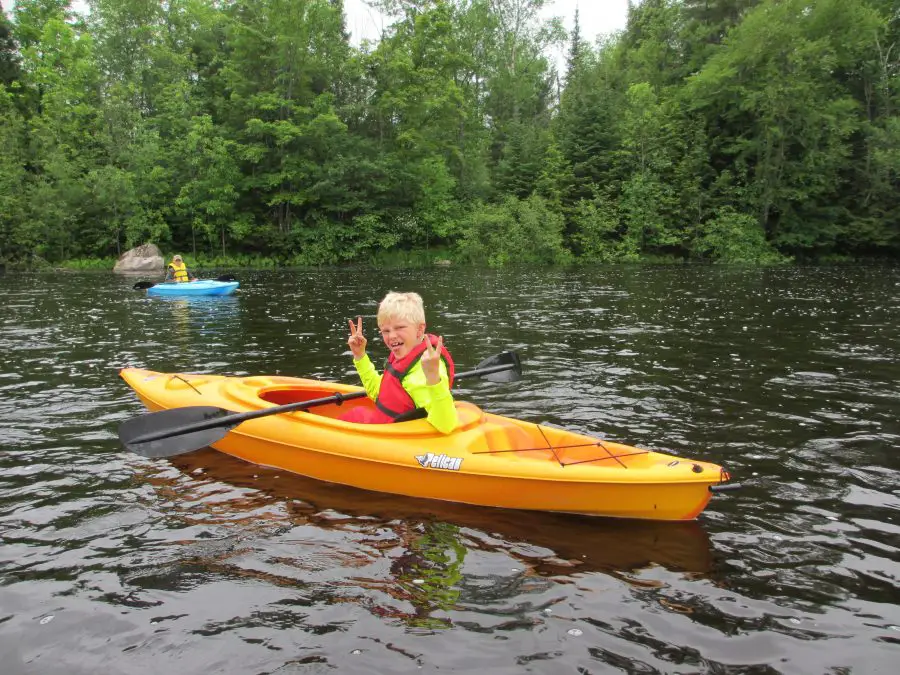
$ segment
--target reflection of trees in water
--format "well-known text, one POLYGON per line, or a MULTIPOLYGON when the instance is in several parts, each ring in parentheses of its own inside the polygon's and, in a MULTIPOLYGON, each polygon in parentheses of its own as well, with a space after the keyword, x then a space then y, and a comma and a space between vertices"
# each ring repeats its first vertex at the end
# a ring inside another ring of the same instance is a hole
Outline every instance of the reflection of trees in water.
POLYGON ((391 572, 396 579, 398 586, 416 610, 404 618, 410 626, 422 628, 445 628, 451 625, 449 619, 432 617, 432 613, 439 610, 451 610, 456 604, 460 594, 459 585, 462 579, 462 566, 468 549, 460 541, 460 526, 445 522, 427 522, 422 524, 423 532, 405 542, 406 552, 395 559, 391 566, 391 572))
MULTIPOLYGON (((526 563, 520 568, 513 568, 514 575, 494 574, 483 576, 462 573, 467 554, 482 550, 477 539, 471 537, 471 531, 453 522, 432 520, 420 522, 408 521, 394 521, 394 531, 398 534, 401 553, 393 559, 390 568, 391 577, 377 587, 402 605, 392 605, 367 603, 371 612, 379 616, 392 618, 414 629, 436 630, 452 627, 453 621, 448 617, 435 615, 477 605, 483 607, 496 603, 501 607, 512 598, 542 592, 554 582, 537 574, 535 569, 526 563)), ((499 548, 488 547, 487 552, 498 552, 499 548)), ((517 616, 511 623, 522 621, 517 616)))

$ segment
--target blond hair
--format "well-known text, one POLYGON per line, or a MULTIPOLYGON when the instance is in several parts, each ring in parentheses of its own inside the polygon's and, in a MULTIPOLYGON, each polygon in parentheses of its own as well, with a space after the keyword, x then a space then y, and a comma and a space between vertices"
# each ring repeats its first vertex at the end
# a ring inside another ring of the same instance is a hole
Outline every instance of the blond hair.
POLYGON ((425 324, 425 315, 423 301, 420 295, 414 292, 402 293, 390 291, 379 304, 377 319, 379 325, 389 319, 402 319, 415 324, 425 324))

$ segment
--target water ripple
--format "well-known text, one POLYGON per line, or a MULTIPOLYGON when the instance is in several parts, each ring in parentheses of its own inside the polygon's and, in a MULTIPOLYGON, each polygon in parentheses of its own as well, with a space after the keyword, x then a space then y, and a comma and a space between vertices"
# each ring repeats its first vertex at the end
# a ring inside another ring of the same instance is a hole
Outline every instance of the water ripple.
POLYGON ((131 289, 134 279, 85 273, 0 278, 0 651, 10 672, 21 673, 116 673, 299 672, 723 672, 760 673, 891 672, 900 636, 900 462, 897 458, 900 324, 896 270, 872 268, 759 270, 625 267, 568 271, 340 270, 241 273, 242 291, 229 299, 153 299, 131 289), (162 462, 130 456, 117 445, 116 427, 142 409, 116 372, 125 365, 186 372, 291 374, 354 382, 345 336, 346 318, 361 315, 372 336, 377 299, 387 290, 410 288, 426 296, 430 330, 444 335, 461 369, 505 348, 523 356, 527 377, 513 386, 467 381, 456 394, 491 411, 726 464, 745 490, 716 497, 698 523, 633 523, 475 508, 358 491, 248 465, 208 450, 162 462))

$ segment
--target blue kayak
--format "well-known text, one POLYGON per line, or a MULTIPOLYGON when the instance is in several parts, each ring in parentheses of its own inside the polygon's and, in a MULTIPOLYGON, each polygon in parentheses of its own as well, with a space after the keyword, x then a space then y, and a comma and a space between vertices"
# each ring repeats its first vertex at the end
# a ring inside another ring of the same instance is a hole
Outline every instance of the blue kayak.
POLYGON ((198 296, 221 295, 231 295, 239 286, 239 281, 221 281, 210 279, 203 279, 189 282, 166 282, 157 284, 147 289, 148 296, 198 296))

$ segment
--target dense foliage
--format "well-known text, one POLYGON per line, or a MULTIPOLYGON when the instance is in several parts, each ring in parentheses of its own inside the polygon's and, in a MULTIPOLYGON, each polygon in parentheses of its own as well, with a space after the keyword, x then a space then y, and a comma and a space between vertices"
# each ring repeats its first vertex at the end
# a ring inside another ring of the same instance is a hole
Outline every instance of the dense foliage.
POLYGON ((107 259, 134 245, 149 242, 197 256, 252 256, 285 264, 315 264, 376 259, 386 253, 434 251, 436 256, 501 265, 509 262, 628 261, 654 256, 733 262, 896 255, 900 252, 900 13, 896 0, 645 0, 630 7, 626 30, 592 45, 585 42, 580 25, 567 37, 558 21, 540 21, 544 0, 370 0, 397 20, 376 43, 350 44, 341 0, 91 0, 84 16, 74 12, 66 0, 17 0, 7 20, 0 12, 0 261, 107 259), (567 69, 560 75, 546 54, 567 44, 567 69))

